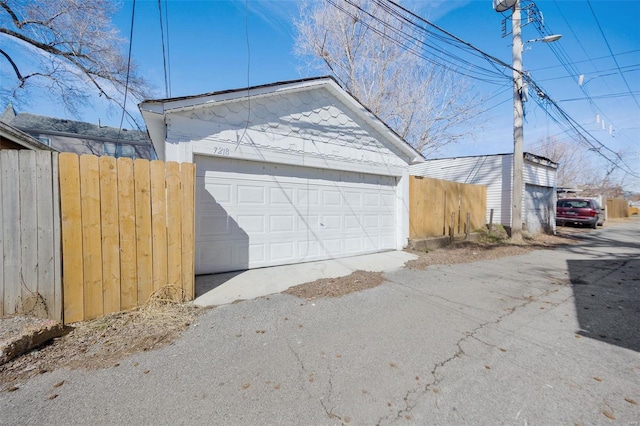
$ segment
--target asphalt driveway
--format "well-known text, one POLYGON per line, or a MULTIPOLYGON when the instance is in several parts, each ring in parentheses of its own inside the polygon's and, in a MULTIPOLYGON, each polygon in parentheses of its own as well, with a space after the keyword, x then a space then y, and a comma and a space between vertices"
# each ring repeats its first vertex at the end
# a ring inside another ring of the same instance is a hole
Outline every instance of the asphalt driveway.
POLYGON ((433 266, 424 271, 400 269, 386 274, 384 285, 336 299, 307 301, 283 294, 222 306, 207 312, 173 345, 129 358, 116 367, 98 371, 58 370, 21 383, 19 391, 0 393, 0 424, 302 424, 306 425, 335 424, 640 424, 640 221, 633 220, 585 234, 581 244, 560 249, 535 251, 524 255, 467 264, 433 266))

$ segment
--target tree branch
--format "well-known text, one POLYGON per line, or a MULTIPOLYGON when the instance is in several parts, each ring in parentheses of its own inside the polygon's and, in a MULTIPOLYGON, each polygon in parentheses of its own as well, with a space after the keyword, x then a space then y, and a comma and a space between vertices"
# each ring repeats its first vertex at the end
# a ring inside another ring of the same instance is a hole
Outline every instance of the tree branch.
POLYGON ((21 88, 24 84, 25 79, 26 80, 21 74, 17 66, 10 56, 4 51, 5 50, 0 49, 0 54, 2 54, 8 61, 11 65, 17 77, 20 81, 21 82, 20 86, 21 88))

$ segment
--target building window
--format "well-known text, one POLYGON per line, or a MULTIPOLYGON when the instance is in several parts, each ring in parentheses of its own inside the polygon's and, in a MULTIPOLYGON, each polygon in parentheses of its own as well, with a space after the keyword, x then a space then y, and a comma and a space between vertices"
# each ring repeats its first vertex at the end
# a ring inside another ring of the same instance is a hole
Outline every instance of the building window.
POLYGON ((51 142, 50 138, 46 137, 39 136, 35 138, 40 142, 48 146, 51 146, 51 142))
POLYGON ((104 155, 106 155, 116 157, 116 144, 114 143, 105 142, 103 146, 103 151, 104 155))
POLYGON ((134 147, 130 145, 117 143, 105 142, 103 145, 103 154, 105 155, 112 156, 118 158, 122 157, 131 158, 135 158, 135 151, 134 147))
POLYGON ((119 145, 120 151, 118 157, 123 157, 134 158, 135 156, 135 151, 133 146, 129 145, 119 145))

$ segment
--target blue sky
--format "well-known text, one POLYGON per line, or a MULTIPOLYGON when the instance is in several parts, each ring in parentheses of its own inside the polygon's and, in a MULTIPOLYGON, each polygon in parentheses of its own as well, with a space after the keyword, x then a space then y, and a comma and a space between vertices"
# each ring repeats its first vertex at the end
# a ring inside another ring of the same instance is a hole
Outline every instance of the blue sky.
MULTIPOLYGON (((640 1, 568 0, 536 1, 543 14, 547 31, 564 35, 555 45, 561 56, 559 60, 549 45, 542 43, 527 43, 523 58, 524 67, 552 99, 607 149, 622 153, 626 163, 640 175, 640 6, 640 1), (575 72, 584 75, 582 90, 575 72), (571 64, 571 74, 563 67, 562 62, 571 64)), ((171 97, 189 95, 313 76, 318 74, 304 68, 305 61, 292 54, 295 32, 292 23, 299 13, 296 0, 201 0, 162 0, 162 6, 168 13, 168 37, 171 97)), ((494 11, 490 0, 474 1, 413 1, 404 3, 412 10, 473 45, 507 63, 511 64, 511 37, 501 37, 502 15, 494 11)), ((472 79, 473 89, 489 100, 481 117, 483 127, 462 143, 443 149, 436 157, 512 152, 513 146, 513 123, 511 83, 492 84, 472 79)), ((157 0, 137 0, 133 44, 133 59, 137 62, 141 72, 156 88, 157 97, 165 97, 164 79, 158 5, 157 0)), ((535 151, 535 145, 544 137, 568 138, 567 134, 551 120, 543 108, 530 101, 525 104, 525 150, 535 151)), ((85 111, 82 120, 119 126, 119 115, 96 108, 85 111)), ((126 0, 114 20, 124 37, 129 37, 132 1, 126 0)), ((65 114, 45 102, 31 106, 30 112, 58 116, 65 114)), ((523 40, 541 37, 532 24, 523 28, 523 40)), ((627 176, 624 182, 626 188, 640 191, 640 179, 627 176)), ((606 168, 606 163, 594 150, 587 154, 606 168)))

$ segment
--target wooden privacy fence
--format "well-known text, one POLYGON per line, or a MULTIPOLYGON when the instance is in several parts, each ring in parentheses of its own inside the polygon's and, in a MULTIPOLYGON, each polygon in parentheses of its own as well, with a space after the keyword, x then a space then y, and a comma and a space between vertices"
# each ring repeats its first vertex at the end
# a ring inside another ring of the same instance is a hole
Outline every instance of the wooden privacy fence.
POLYGON ((416 239, 448 235, 451 231, 454 235, 472 231, 484 227, 486 218, 486 186, 460 183, 424 177, 410 176, 410 239, 416 239), (469 217, 469 229, 466 229, 467 213, 469 217))
POLYGON ((57 153, 45 151, 34 151, 0 150, 0 246, 0 316, 14 314, 30 314, 62 320, 62 296, 60 256, 60 214, 57 179, 58 175, 57 153))
POLYGON ((607 198, 606 201, 607 218, 622 218, 629 217, 630 211, 629 206, 629 202, 624 199, 617 199, 607 198))
POLYGON ((194 164, 130 159, 64 153, 59 155, 62 251, 64 323, 99 317, 105 314, 130 308, 147 301, 152 293, 169 285, 183 295, 185 300, 192 300, 194 293, 194 254, 195 250, 194 207, 195 194, 194 189, 195 168, 194 164))

